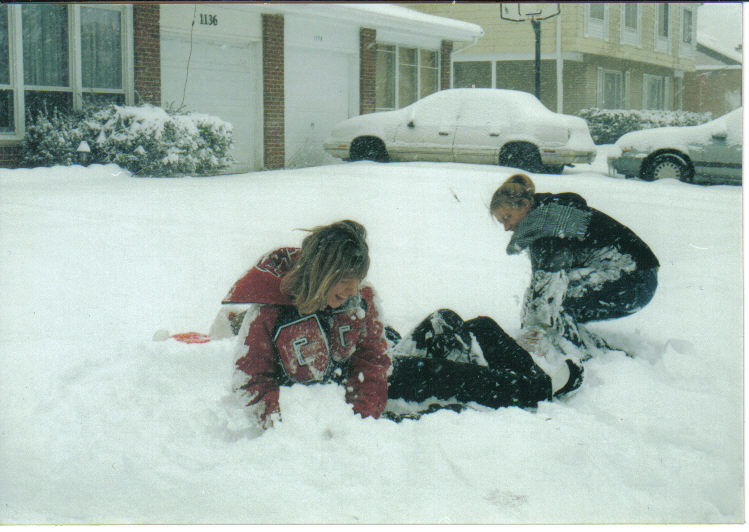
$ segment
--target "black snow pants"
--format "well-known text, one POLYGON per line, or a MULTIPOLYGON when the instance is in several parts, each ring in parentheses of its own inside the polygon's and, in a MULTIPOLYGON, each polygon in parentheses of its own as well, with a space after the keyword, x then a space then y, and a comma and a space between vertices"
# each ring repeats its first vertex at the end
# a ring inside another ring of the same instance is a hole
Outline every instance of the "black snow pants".
POLYGON ((533 360, 530 354, 522 348, 490 317, 478 317, 464 322, 454 311, 444 309, 431 313, 406 339, 412 339, 420 354, 426 352, 425 356, 396 356, 393 362, 393 372, 389 380, 389 398, 420 402, 432 398, 463 403, 473 402, 493 408, 512 406, 527 407, 536 406, 538 402, 552 398, 551 379, 533 360), (472 334, 481 348, 487 366, 469 362, 472 334), (448 356, 464 361, 450 360, 448 356))

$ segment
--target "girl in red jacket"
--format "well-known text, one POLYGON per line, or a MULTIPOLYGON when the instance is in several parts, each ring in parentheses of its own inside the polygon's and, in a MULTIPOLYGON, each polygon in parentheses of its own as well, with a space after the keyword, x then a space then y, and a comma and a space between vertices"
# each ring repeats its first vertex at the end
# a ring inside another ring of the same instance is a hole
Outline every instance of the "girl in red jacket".
POLYGON ((264 429, 272 426, 274 419, 280 419, 279 386, 300 383, 336 382, 345 385, 347 402, 363 417, 379 417, 387 401, 387 377, 391 366, 384 331, 375 302, 373 287, 360 285, 370 267, 364 227, 353 221, 344 221, 312 229, 299 248, 281 248, 265 256, 233 286, 223 303, 252 304, 244 316, 238 335, 245 339, 235 364, 234 390, 243 396, 250 412, 264 429))

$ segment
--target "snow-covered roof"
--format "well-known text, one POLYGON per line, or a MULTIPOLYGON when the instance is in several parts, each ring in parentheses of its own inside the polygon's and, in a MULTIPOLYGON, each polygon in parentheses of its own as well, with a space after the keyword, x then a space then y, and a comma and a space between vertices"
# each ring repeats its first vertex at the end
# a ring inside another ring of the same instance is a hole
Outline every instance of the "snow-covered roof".
POLYGON ((730 60, 735 61, 742 65, 742 53, 735 50, 730 49, 727 45, 711 35, 702 34, 697 37, 697 43, 698 45, 713 51, 725 57, 730 60))
POLYGON ((307 14, 342 20, 346 20, 371 27, 375 29, 382 28, 405 31, 414 34, 422 34, 431 35, 454 41, 471 41, 482 36, 484 32, 482 27, 475 24, 449 18, 424 13, 400 6, 384 3, 353 3, 349 4, 345 3, 253 3, 248 5, 266 12, 307 14))

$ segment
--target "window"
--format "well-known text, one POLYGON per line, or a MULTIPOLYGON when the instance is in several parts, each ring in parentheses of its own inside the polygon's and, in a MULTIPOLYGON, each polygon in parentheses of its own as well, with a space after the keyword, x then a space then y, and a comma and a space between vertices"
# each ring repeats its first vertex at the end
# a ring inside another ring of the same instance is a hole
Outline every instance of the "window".
POLYGON ((650 110, 666 110, 666 81, 665 77, 646 74, 643 75, 643 108, 650 110))
POLYGON ((598 99, 598 107, 604 109, 620 109, 625 107, 624 102, 624 97, 623 76, 622 72, 618 71, 603 69, 599 69, 598 84, 599 82, 598 99))
POLYGON ((669 15, 670 7, 668 3, 664 3, 658 5, 657 9, 659 14, 658 21, 658 33, 659 37, 663 37, 667 38, 669 35, 669 15))
POLYGON ((682 10, 682 16, 680 48, 680 55, 689 57, 693 57, 695 49, 694 20, 694 13, 691 8, 683 7, 682 10))
POLYGON ((453 70, 454 74, 453 87, 458 88, 492 88, 492 80, 491 63, 488 61, 463 61, 453 63, 453 70))
POLYGON ((621 7, 622 11, 621 15, 622 23, 621 39, 622 43, 638 46, 640 45, 640 5, 636 3, 623 3, 621 7))
POLYGON ((603 39, 608 39, 608 3, 594 3, 585 3, 585 36, 596 37, 603 39))
POLYGON ((389 44, 377 43, 376 48, 376 101, 375 105, 376 111, 392 110, 404 107, 425 96, 439 90, 439 52, 435 50, 422 49, 389 44))
POLYGON ((418 87, 418 72, 417 49, 413 48, 399 47, 399 83, 398 90, 399 102, 398 100, 399 107, 403 107, 412 103, 418 99, 417 93, 418 87))
POLYGON ((684 8, 682 12, 682 42, 686 44, 691 44, 693 40, 693 15, 691 10, 684 8))
POLYGON ((23 76, 27 117, 45 109, 52 110, 70 111, 73 107, 72 89, 69 81, 68 24, 68 8, 63 5, 23 5, 22 13, 23 76))
POLYGON ((376 51, 376 110, 392 110, 396 109, 395 87, 396 79, 394 74, 395 70, 395 45, 389 45, 377 44, 376 51))
POLYGON ((122 21, 120 12, 90 7, 81 7, 81 59, 83 100, 85 104, 124 103, 124 98, 122 78, 122 21))
POLYGON ((422 98, 439 90, 439 53, 435 50, 420 50, 420 90, 419 97, 422 98))
POLYGON ((132 100, 131 79, 128 75, 131 19, 131 7, 119 5, 100 5, 34 4, 0 5, 0 133, 23 137, 24 123, 17 123, 21 116, 30 117, 42 110, 70 111, 90 104, 125 103, 132 100), (16 62, 10 69, 12 56, 16 62))
POLYGON ((13 92, 11 88, 10 69, 10 59, 8 14, 9 10, 7 5, 0 5, 0 133, 14 132, 14 107, 13 92))
POLYGON ((660 3, 655 5, 656 13, 655 51, 670 53, 670 3, 660 3))

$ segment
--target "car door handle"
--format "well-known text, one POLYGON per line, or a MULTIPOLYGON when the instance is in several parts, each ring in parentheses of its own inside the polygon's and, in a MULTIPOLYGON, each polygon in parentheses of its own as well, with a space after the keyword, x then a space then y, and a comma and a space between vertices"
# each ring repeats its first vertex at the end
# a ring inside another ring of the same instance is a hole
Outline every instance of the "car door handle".
POLYGON ((448 136, 449 134, 449 132, 440 131, 439 134, 439 135, 444 136, 448 136))
POLYGON ((494 137, 498 137, 499 135, 499 133, 490 133, 489 136, 494 137))

